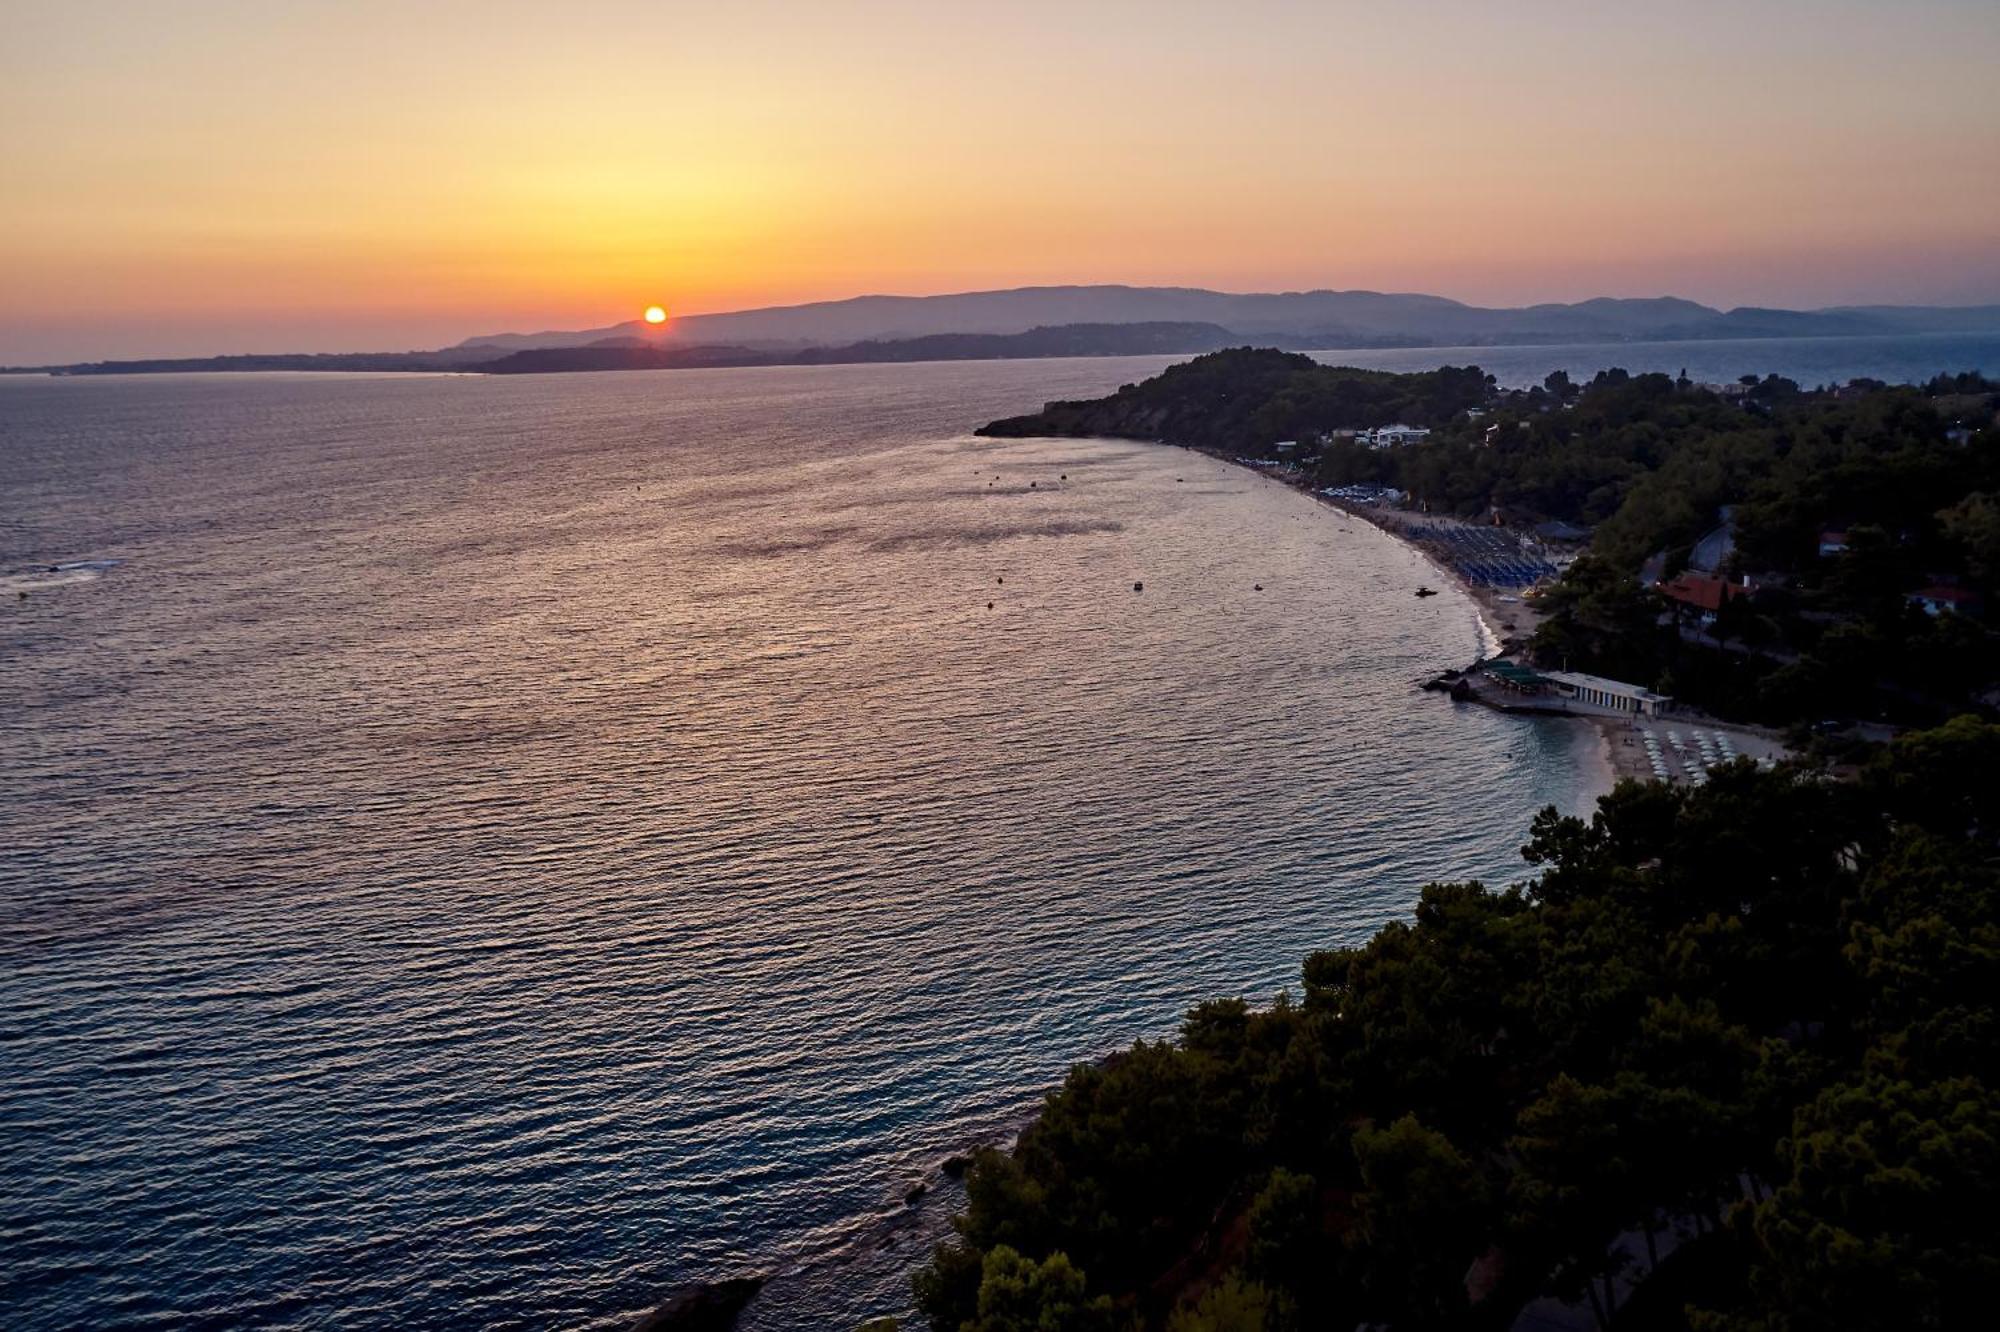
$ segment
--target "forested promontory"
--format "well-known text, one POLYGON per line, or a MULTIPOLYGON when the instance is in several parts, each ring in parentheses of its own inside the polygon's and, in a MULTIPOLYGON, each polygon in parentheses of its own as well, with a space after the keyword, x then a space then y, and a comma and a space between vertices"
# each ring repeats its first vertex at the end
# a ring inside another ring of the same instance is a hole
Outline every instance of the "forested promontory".
POLYGON ((1378 426, 1404 422, 1416 425, 1440 424, 1484 403, 1493 391, 1490 377, 1472 366, 1406 374, 1327 366, 1306 355, 1269 349, 1237 348, 1201 356, 1098 400, 1049 402, 1039 413, 994 421, 977 433, 996 437, 1103 436, 1141 439, 1230 451, 1266 452, 1274 442, 1310 437, 1330 428, 1378 426))
POLYGON ((1700 788, 1623 784, 1586 820, 1542 812, 1523 851, 1535 875, 1517 886, 1439 882, 1423 889, 1412 920, 1305 959, 1298 988, 1260 1007, 1221 998, 1189 1012, 1178 1037, 1075 1068, 1011 1152, 982 1152, 969 1173, 969 1206, 916 1282, 920 1306, 938 1332, 1289 1332, 1327 1328, 1506 1328, 1531 1301, 1565 1301, 1599 1326, 1743 1332, 1984 1326, 2000 1262, 2000 790, 2000 727, 1964 718, 1889 746, 1855 783, 1737 763, 1700 788))

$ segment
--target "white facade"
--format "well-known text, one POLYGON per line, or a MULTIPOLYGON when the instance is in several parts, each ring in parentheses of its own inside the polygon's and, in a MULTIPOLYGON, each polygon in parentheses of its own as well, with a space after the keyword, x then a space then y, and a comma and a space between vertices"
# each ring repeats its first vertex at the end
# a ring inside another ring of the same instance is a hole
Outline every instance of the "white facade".
POLYGON ((1372 430, 1360 432, 1356 437, 1358 441, 1378 449, 1418 442, 1430 434, 1429 429, 1398 424, 1381 427, 1372 430))
POLYGON ((1561 671, 1542 671, 1542 676, 1556 687, 1556 691, 1561 697, 1600 708, 1652 717, 1660 715, 1663 710, 1671 706, 1672 700, 1641 686, 1586 674, 1561 671))

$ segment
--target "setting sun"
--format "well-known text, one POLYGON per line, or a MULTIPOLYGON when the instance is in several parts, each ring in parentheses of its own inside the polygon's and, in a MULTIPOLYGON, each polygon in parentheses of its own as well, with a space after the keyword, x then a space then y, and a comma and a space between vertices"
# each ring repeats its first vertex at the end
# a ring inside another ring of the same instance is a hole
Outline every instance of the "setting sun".
POLYGON ((657 325, 664 323, 667 318, 667 313, 663 307, 656 305, 648 307, 644 313, 644 318, 647 323, 657 325))

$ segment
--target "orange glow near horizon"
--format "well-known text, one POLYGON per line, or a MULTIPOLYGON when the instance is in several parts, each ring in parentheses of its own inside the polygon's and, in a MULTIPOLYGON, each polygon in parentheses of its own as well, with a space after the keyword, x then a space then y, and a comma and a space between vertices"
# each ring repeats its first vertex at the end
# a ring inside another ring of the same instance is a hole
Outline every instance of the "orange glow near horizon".
POLYGON ((702 9, 602 0, 589 24, 528 0, 351 1, 337 7, 16 0, 0 62, 0 364, 109 356, 426 347, 481 333, 604 326, 638 289, 673 291, 678 315, 829 299, 1071 283, 1424 291, 1484 305, 1671 293, 1719 305, 2000 302, 2000 9, 1948 0, 1874 6, 1859 0, 1661 0, 1646 6, 1446 0, 1405 11, 1349 0, 1308 7, 1244 0, 1255 13, 1118 0, 1087 8, 1030 0, 1004 11, 887 0, 833 8, 766 0, 702 9))

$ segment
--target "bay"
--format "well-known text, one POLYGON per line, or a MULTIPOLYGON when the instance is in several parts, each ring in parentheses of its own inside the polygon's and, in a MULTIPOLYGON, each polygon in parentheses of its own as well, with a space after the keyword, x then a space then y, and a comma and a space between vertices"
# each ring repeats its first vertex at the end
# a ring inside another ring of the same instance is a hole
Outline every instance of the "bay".
MULTIPOLYGON (((1245 471, 1170 448, 1109 441, 976 441, 977 422, 1145 377, 1168 358, 480 379, 265 376, 0 381, 0 578, 7 579, 0 705, 0 1240, 9 1327, 615 1327, 680 1283, 744 1270, 779 1273, 749 1317, 754 1328, 842 1327, 907 1305, 907 1273, 954 1200, 935 1168, 946 1152, 1014 1122, 1069 1064, 1172 1029, 1185 1006, 1213 995, 1275 996, 1310 949, 1352 942, 1406 911, 1426 878, 1523 878, 1516 849, 1536 808, 1584 809, 1601 781, 1588 733, 1455 708, 1411 689, 1420 672, 1479 651, 1482 631, 1467 599, 1409 595, 1435 571, 1390 538, 1245 471)), ((1706 343, 1679 347, 1338 353, 1324 359, 1399 368, 1473 359, 1524 383, 1558 364, 1802 372, 1827 354, 1758 343, 1754 362, 1706 343)), ((1993 368, 1991 344, 1908 342, 1893 364, 1993 368)))

